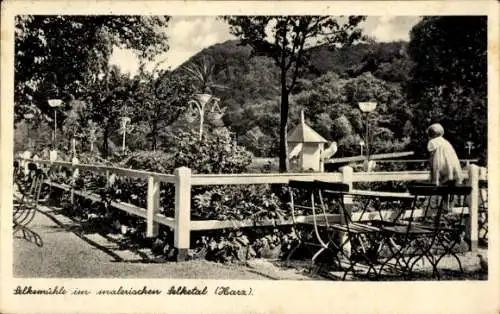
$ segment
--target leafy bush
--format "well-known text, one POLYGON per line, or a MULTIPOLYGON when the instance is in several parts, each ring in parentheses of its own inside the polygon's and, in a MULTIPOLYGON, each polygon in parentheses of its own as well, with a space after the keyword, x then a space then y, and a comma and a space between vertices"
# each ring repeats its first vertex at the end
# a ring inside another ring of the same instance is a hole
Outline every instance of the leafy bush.
POLYGON ((171 137, 165 149, 168 154, 172 156, 173 164, 173 168, 185 166, 191 168, 194 173, 202 173, 206 174, 213 173, 241 173, 246 171, 251 162, 251 154, 244 148, 237 145, 232 139, 229 131, 225 128, 218 128, 209 133, 205 133, 201 143, 196 132, 181 132, 171 137))
POLYGON ((169 174, 173 172, 174 167, 174 163, 173 156, 162 151, 139 151, 131 153, 119 162, 119 166, 125 168, 139 169, 149 171, 169 174))

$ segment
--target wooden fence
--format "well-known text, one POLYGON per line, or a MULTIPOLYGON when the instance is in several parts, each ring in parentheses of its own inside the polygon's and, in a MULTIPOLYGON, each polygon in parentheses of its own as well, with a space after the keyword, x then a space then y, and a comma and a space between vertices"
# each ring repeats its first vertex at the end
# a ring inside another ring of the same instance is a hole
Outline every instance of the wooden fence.
MULTIPOLYGON (((173 175, 137 170, 104 166, 77 164, 69 162, 54 162, 43 160, 24 160, 52 167, 63 167, 75 170, 79 169, 103 174, 108 177, 112 174, 120 176, 147 180, 147 208, 142 208, 123 202, 112 202, 111 206, 115 208, 146 219, 146 236, 151 237, 157 236, 159 223, 174 230, 174 245, 178 250, 178 260, 184 260, 190 247, 190 232, 194 231, 261 226, 286 225, 292 224, 292 220, 277 220, 271 219, 255 221, 250 219, 241 221, 231 220, 220 221, 216 220, 191 221, 191 187, 203 185, 238 185, 261 184, 285 184, 292 180, 303 180, 307 181, 320 180, 331 182, 342 182, 350 185, 354 182, 418 181, 429 180, 429 171, 371 172, 354 172, 350 166, 343 167, 342 172, 324 173, 289 173, 255 174, 193 174, 189 168, 184 167, 176 168, 173 175), (159 195, 161 182, 175 185, 175 217, 167 217, 159 213, 160 203, 159 195)), ((472 187, 470 199, 469 232, 472 250, 477 247, 478 233, 479 178, 486 179, 486 169, 471 164, 469 170, 462 173, 472 187)), ((75 190, 70 186, 47 181, 52 187, 70 191, 72 196, 77 195, 97 201, 101 200, 101 196, 84 191, 75 190)), ((409 196, 409 193, 355 191, 380 196, 409 196)), ((296 222, 310 222, 312 217, 306 216, 296 217, 296 222)))

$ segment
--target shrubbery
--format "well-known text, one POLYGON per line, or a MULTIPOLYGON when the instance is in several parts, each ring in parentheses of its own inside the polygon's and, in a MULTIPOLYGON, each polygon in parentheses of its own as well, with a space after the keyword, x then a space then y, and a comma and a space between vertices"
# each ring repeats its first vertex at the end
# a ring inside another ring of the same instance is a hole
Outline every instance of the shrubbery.
MULTIPOLYGON (((227 129, 218 129, 206 133, 201 143, 196 132, 182 132, 172 136, 165 151, 141 151, 120 155, 111 156, 106 160, 91 154, 78 155, 81 164, 94 164, 137 169, 169 174, 177 167, 186 166, 192 169, 193 173, 209 174, 214 173, 236 173, 247 172, 251 161, 251 154, 233 142, 227 129)), ((71 171, 57 172, 56 181, 61 183, 72 184, 78 189, 92 190, 101 196, 103 203, 79 199, 73 206, 68 203, 69 194, 63 195, 66 215, 85 220, 90 218, 110 227, 113 232, 125 232, 129 237, 133 237, 151 245, 154 251, 167 255, 172 255, 173 241, 172 233, 164 229, 155 241, 144 241, 145 231, 144 220, 119 211, 111 210, 110 201, 121 201, 145 208, 147 197, 147 180, 128 178, 111 175, 106 188, 106 175, 88 171, 80 171, 80 176, 74 181, 71 171)), ((219 185, 217 186, 196 186, 191 189, 192 201, 191 219, 196 220, 258 220, 267 218, 284 219, 289 218, 290 213, 282 203, 280 198, 272 192, 268 185, 219 185)), ((289 227, 285 230, 270 228, 261 228, 257 231, 248 229, 234 230, 220 230, 193 233, 192 246, 195 252, 194 257, 218 261, 231 261, 245 259, 249 257, 280 257, 295 243, 289 227)), ((160 191, 160 212, 171 218, 174 214, 175 189, 173 184, 162 183, 160 191)))
MULTIPOLYGON (((159 173, 172 174, 175 168, 185 166, 191 168, 194 174, 227 173, 247 172, 252 156, 243 148, 235 144, 226 129, 217 129, 211 132, 207 132, 200 143, 196 132, 182 132, 172 136, 165 151, 139 151, 126 154, 111 156, 106 160, 91 154, 78 155, 80 163, 106 165, 125 168, 140 169, 159 173)), ((143 179, 126 178, 113 175, 107 180, 105 175, 89 171, 81 171, 78 179, 74 180, 70 171, 58 173, 56 182, 72 184, 78 189, 93 190, 101 196, 103 202, 93 202, 81 199, 74 205, 66 204, 67 213, 71 216, 78 216, 83 219, 96 218, 112 232, 121 232, 126 234, 128 239, 134 239, 151 247, 153 251, 170 257, 174 256, 173 249, 173 233, 163 226, 157 239, 148 241, 145 237, 145 224, 144 219, 129 215, 121 211, 110 209, 110 201, 122 201, 143 208, 147 207, 147 181, 143 179)), ((291 219, 291 212, 288 202, 288 197, 283 189, 262 185, 232 185, 193 186, 191 190, 192 199, 191 220, 230 220, 239 221, 248 220, 256 222, 263 219, 291 219)), ((202 258, 223 262, 239 260, 254 257, 276 258, 286 256, 298 242, 297 234, 289 227, 276 227, 272 227, 231 229, 193 232, 192 237, 193 258, 202 258)), ((175 189, 172 183, 162 183, 160 191, 160 213, 173 218, 175 207, 175 189)), ((382 182, 380 183, 356 183, 356 188, 383 190, 406 190, 403 182, 382 182)), ((392 171, 403 170, 404 164, 378 163, 376 171, 392 171)), ((312 214, 298 210, 297 215, 312 214)), ((305 196, 297 194, 296 199, 305 196)))

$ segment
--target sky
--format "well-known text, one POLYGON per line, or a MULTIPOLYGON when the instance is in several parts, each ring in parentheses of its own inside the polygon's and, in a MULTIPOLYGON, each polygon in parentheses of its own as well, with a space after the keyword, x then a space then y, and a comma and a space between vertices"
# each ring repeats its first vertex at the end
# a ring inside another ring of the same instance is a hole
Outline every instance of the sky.
MULTIPOLYGON (((159 68, 170 68, 174 69, 194 55, 205 48, 217 43, 221 43, 231 39, 235 39, 229 32, 229 28, 227 24, 219 20, 214 16, 195 16, 189 17, 175 16, 170 19, 169 27, 167 31, 169 38, 169 44, 170 48, 168 52, 158 57, 156 62, 163 61, 159 68)), ((409 40, 409 32, 414 25, 421 19, 417 16, 371 16, 360 25, 363 29, 365 34, 373 38, 379 42, 387 42, 401 40, 409 40)), ((138 67, 138 60, 132 51, 120 49, 114 49, 110 62, 112 64, 117 65, 125 72, 135 74, 138 67)), ((151 69, 154 64, 150 63, 147 68, 151 69)))

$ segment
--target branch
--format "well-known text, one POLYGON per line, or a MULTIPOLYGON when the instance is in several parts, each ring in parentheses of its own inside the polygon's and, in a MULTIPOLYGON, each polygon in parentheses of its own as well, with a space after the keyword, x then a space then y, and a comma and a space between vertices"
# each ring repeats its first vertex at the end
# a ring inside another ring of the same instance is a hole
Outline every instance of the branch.
POLYGON ((295 70, 292 77, 292 82, 289 87, 290 92, 296 83, 298 74, 298 71, 301 65, 301 60, 303 52, 305 41, 306 37, 304 35, 301 41, 300 46, 300 47, 298 51, 297 58, 295 64, 295 70))

